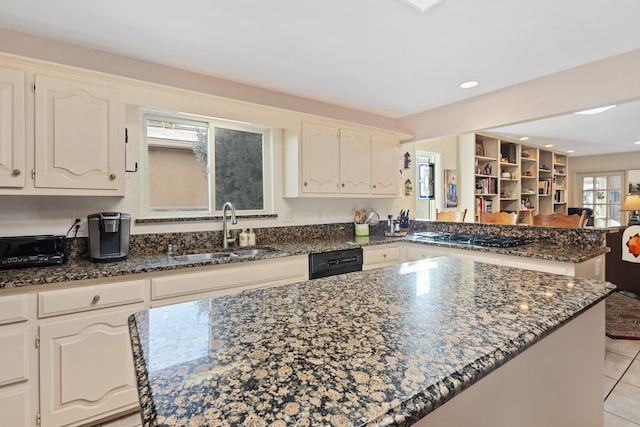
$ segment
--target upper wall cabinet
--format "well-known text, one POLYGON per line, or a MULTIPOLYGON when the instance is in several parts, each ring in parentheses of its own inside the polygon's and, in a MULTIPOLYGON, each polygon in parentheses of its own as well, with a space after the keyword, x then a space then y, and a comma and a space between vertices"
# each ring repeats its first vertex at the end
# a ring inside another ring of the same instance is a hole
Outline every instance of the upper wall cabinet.
POLYGON ((284 197, 397 197, 399 193, 398 186, 398 161, 397 157, 399 138, 391 136, 372 134, 366 131, 349 129, 327 125, 303 122, 300 130, 285 131, 284 168, 284 197))
POLYGON ((117 102, 117 90, 94 81, 74 81, 52 76, 35 75, 35 187, 40 188, 103 190, 118 192, 124 184, 124 170, 120 147, 125 147, 118 137, 117 102))
POLYGON ((7 67, 0 69, 0 194, 27 195, 100 195, 125 196, 124 136, 123 109, 119 107, 118 89, 107 81, 88 75, 65 73, 55 70, 25 67, 24 71, 7 67))
POLYGON ((0 68, 0 187, 21 188, 25 186, 25 75, 23 71, 5 68, 0 68))

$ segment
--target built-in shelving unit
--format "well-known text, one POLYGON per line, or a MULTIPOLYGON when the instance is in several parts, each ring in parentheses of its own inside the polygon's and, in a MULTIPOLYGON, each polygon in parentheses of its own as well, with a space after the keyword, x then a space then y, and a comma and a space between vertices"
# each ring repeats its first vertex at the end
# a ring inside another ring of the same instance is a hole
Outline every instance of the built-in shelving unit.
POLYGON ((529 215, 521 215, 521 220, 531 219, 533 214, 567 213, 567 175, 568 157, 562 154, 508 140, 497 136, 485 134, 475 134, 476 147, 475 158, 475 195, 476 201, 475 210, 476 220, 479 211, 492 212, 502 211, 511 212, 523 212, 529 215))
POLYGON ((475 192, 476 198, 475 213, 476 217, 480 212, 491 212, 498 210, 498 177, 499 169, 498 165, 499 153, 499 139, 482 135, 476 135, 475 170, 475 192))
POLYGON ((567 214, 567 156, 556 153, 553 153, 553 212, 567 214))

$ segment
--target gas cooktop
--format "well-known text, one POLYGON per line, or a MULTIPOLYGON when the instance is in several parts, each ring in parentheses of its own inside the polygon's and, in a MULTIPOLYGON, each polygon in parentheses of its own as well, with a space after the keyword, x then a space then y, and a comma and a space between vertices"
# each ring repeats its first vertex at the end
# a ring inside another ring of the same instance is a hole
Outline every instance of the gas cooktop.
POLYGON ((482 235, 461 233, 439 232, 422 232, 414 234, 413 239, 417 241, 450 243, 474 245, 478 246, 504 248, 514 247, 530 243, 528 239, 521 237, 514 237, 487 235, 482 235))

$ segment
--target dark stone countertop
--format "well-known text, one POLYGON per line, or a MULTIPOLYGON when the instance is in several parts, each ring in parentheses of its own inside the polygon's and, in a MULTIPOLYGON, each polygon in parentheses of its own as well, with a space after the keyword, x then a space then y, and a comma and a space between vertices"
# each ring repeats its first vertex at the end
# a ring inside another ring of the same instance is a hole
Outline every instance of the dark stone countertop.
MULTIPOLYGON (((73 259, 60 266, 54 266, 0 270, 0 292, 4 289, 22 288, 27 291, 30 286, 95 279, 114 278, 138 274, 178 270, 219 264, 236 263, 329 251, 397 242, 412 241, 412 234, 405 237, 394 237, 374 236, 362 238, 348 237, 336 239, 319 239, 268 245, 279 250, 272 253, 250 257, 241 257, 230 260, 220 260, 204 262, 179 262, 167 255, 130 256, 127 260, 108 263, 94 263, 85 258, 73 259)), ((416 242, 422 244, 448 247, 480 252, 487 252, 571 263, 579 263, 607 252, 607 247, 578 247, 571 245, 561 245, 547 241, 539 241, 518 247, 501 249, 451 243, 431 242, 432 243, 416 242)))
POLYGON ((151 309, 132 315, 129 319, 144 426, 210 426, 243 425, 282 427, 286 425, 385 426, 410 425, 612 293, 616 286, 609 283, 442 257, 373 270, 353 273, 151 309))

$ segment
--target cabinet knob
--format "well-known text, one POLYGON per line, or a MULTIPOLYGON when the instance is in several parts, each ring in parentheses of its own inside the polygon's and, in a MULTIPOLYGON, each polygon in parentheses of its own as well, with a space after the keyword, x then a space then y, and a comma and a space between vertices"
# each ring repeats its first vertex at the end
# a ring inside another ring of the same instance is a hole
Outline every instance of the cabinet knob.
POLYGON ((386 252, 384 255, 383 253, 383 258, 386 258, 387 256, 386 252))
POLYGON ((116 178, 116 174, 110 174, 109 179, 111 180, 115 180, 116 178))
POLYGON ((373 185, 374 190, 376 187, 376 185, 373 185))
POLYGON ((14 169, 12 172, 13 175, 15 176, 19 176, 21 173, 22 172, 18 169, 14 169))
POLYGON ((345 185, 343 182, 341 185, 344 189, 345 185))
POLYGON ((100 299, 100 295, 96 295, 92 298, 92 302, 94 303, 97 303, 100 299))
POLYGON ((306 186, 308 185, 307 182, 304 182, 303 185, 306 186))

